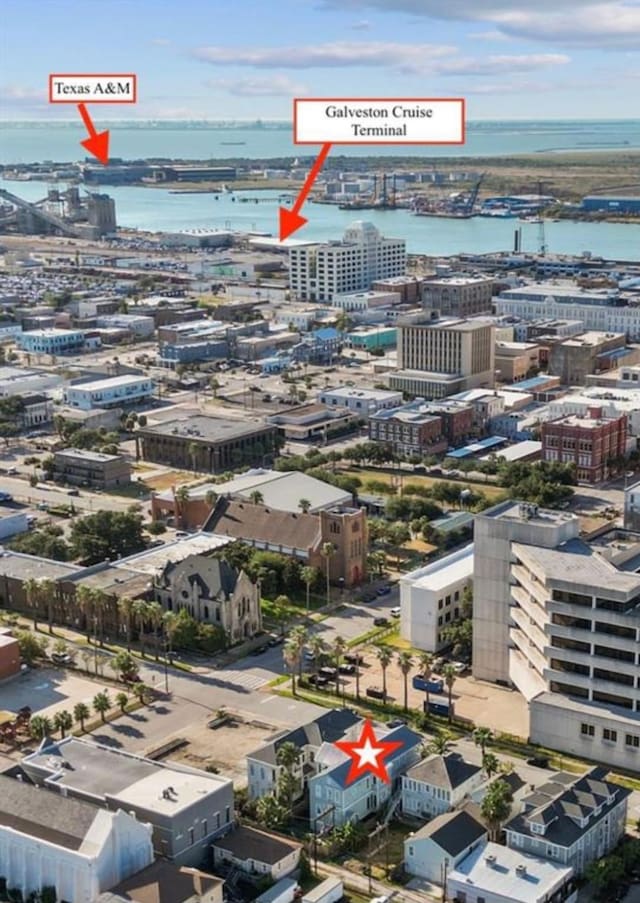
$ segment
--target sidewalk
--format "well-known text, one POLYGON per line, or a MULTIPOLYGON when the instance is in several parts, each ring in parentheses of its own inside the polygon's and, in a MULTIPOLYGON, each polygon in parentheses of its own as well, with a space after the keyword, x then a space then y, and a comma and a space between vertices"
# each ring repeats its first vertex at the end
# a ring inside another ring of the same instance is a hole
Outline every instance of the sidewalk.
POLYGON ((390 898, 395 903, 442 903, 442 890, 424 882, 424 889, 421 885, 420 890, 389 885, 374 879, 371 883, 371 891, 369 891, 369 878, 352 872, 339 866, 318 861, 318 874, 324 877, 330 876, 340 878, 346 887, 350 887, 371 898, 382 896, 390 898))

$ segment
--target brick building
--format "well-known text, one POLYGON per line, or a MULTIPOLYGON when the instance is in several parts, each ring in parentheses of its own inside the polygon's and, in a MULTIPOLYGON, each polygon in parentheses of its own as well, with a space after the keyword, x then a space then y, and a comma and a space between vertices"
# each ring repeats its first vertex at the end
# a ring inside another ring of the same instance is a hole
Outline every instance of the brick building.
POLYGON ((101 489, 106 489, 130 483, 132 469, 130 463, 121 455, 113 455, 82 449, 70 448, 56 451, 53 456, 53 479, 57 482, 65 483, 101 489))
POLYGON ((13 637, 8 629, 0 628, 0 682, 11 677, 20 671, 20 659, 19 644, 17 639, 13 637))
POLYGON ((609 477, 613 460, 626 456, 628 428, 627 416, 604 417, 601 406, 589 408, 587 417, 570 416, 542 424, 542 457, 544 461, 568 463, 576 463, 578 481, 593 484, 601 482, 609 477))
POLYGON ((446 452, 448 444, 443 432, 442 419, 438 415, 420 410, 418 406, 409 404, 395 409, 377 411, 369 417, 369 439, 390 445, 395 453, 410 455, 436 455, 446 452))

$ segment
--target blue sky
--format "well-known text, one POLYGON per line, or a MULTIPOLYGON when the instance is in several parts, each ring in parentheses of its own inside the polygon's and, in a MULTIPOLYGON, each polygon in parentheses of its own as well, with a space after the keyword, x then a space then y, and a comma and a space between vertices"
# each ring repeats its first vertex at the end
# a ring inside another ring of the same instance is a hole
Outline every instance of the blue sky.
POLYGON ((640 118, 640 0, 387 0, 112 0, 3 0, 0 40, 0 119, 70 118, 70 107, 51 107, 45 99, 49 72, 137 72, 139 79, 139 103, 134 107, 109 107, 109 118, 200 118, 221 119, 290 118, 293 96, 466 96, 469 119, 585 118, 640 118))

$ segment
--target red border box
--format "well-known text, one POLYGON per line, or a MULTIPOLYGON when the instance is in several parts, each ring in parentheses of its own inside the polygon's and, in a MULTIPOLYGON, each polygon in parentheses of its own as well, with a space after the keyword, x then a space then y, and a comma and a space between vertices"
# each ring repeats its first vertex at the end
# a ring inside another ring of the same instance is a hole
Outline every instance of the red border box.
POLYGON ((54 73, 49 75, 49 103, 54 104, 72 104, 76 105, 83 102, 92 104, 133 104, 137 102, 137 75, 132 73, 54 73), (126 78, 133 80, 133 99, 129 100, 105 100, 87 99, 80 95, 76 96, 72 99, 66 100, 52 99, 52 91, 53 87, 52 82, 54 78, 107 78, 111 79, 126 78))
POLYGON ((299 102, 309 103, 318 102, 325 103, 330 101, 335 102, 362 101, 419 101, 456 102, 461 105, 461 115, 462 137, 460 141, 348 141, 330 141, 329 143, 339 145, 359 145, 363 146, 374 145, 418 146, 423 145, 433 146, 438 145, 462 145, 466 143, 466 99, 458 97, 344 97, 337 98, 332 97, 315 97, 311 98, 293 98, 293 143, 297 145, 316 145, 324 143, 320 141, 302 141, 297 139, 297 106, 299 102))

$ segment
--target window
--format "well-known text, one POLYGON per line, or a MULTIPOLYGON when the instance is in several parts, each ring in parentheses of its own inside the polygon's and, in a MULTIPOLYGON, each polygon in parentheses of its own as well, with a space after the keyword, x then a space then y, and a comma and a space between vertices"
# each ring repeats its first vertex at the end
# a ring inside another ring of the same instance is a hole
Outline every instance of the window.
POLYGON ((195 833, 193 828, 189 828, 189 845, 193 845, 195 841, 195 833))
POLYGON ((225 823, 229 825, 230 819, 230 807, 226 805, 225 812, 225 823))
POLYGON ((581 735, 589 737, 594 737, 595 733, 595 728, 593 724, 586 723, 582 723, 580 731, 581 735))
POLYGON ((625 739, 625 745, 629 747, 637 749, 640 748, 640 736, 638 735, 626 734, 625 739))
POLYGON ((203 819, 203 824, 202 822, 203 830, 203 837, 206 837, 208 833, 208 824, 206 819, 203 819))
POLYGON ((608 742, 615 743, 617 742, 617 731, 612 729, 603 728, 602 735, 603 740, 608 742))

